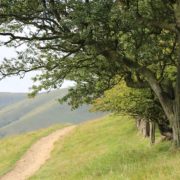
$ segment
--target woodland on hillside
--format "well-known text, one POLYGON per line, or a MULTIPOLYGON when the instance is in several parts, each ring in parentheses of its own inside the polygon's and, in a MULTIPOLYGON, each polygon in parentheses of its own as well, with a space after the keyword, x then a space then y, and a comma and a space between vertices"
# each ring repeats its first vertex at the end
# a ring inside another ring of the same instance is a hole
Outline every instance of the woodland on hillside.
POLYGON ((32 96, 37 94, 42 88, 47 90, 59 88, 65 79, 76 81, 76 86, 70 89, 68 94, 61 101, 67 101, 75 108, 82 104, 95 102, 102 98, 101 108, 107 107, 107 110, 130 113, 128 114, 139 115, 146 119, 157 123, 161 133, 173 139, 173 143, 176 148, 180 147, 180 0, 70 0, 0 0, 0 36, 1 44, 10 47, 17 47, 17 52, 18 56, 11 59, 5 59, 0 65, 0 78, 16 75, 22 76, 27 72, 39 70, 43 72, 33 79, 41 84, 37 86, 33 86, 32 96), (112 99, 108 100, 106 92, 112 92, 112 99), (22 51, 22 46, 27 48, 22 51))

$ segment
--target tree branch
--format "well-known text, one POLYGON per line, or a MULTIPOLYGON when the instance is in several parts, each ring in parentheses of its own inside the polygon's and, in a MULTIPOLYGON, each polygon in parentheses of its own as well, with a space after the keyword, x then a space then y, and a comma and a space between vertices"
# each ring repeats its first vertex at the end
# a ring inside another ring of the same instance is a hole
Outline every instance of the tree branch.
POLYGON ((140 80, 140 79, 136 81, 134 81, 132 77, 132 73, 131 72, 127 72, 127 74, 124 79, 126 83, 127 86, 133 88, 139 88, 140 89, 145 88, 149 88, 149 84, 145 81, 140 80))
POLYGON ((11 33, 0 33, 0 36, 9 36, 10 38, 10 40, 4 43, 7 44, 13 41, 13 40, 28 41, 33 41, 35 40, 40 41, 51 40, 60 38, 60 37, 56 35, 57 36, 51 36, 53 35, 49 36, 38 36, 40 37, 36 36, 29 37, 21 36, 17 36, 11 33))

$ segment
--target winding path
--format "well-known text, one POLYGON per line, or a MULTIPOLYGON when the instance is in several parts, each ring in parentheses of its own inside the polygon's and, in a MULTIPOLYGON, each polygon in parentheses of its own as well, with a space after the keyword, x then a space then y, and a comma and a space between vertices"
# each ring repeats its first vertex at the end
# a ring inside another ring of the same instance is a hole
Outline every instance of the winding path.
POLYGON ((0 178, 0 180, 25 180, 27 179, 35 173, 46 161, 46 160, 50 158, 51 151, 52 151, 54 147, 54 143, 61 138, 62 138, 75 128, 77 126, 70 126, 56 131, 47 136, 42 138, 35 143, 30 148, 22 157, 16 164, 14 168, 9 172, 0 178))

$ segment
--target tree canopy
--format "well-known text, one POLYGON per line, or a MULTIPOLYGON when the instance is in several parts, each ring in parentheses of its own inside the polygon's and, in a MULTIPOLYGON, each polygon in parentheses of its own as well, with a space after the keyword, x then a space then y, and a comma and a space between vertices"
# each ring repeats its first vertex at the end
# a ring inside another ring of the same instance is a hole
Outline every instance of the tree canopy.
POLYGON ((96 0, 25 0, 0 0, 0 37, 6 36, 5 42, 4 39, 0 42, 8 46, 18 47, 23 45, 27 47, 25 51, 18 51, 18 57, 11 59, 5 59, 0 66, 0 74, 1 78, 13 75, 22 75, 30 71, 41 70, 43 73, 35 77, 33 81, 40 81, 41 85, 33 87, 33 95, 42 89, 57 88, 61 85, 64 79, 72 80, 76 82, 76 86, 69 91, 69 94, 62 100, 67 100, 75 107, 85 102, 89 103, 94 99, 102 96, 105 90, 110 89, 117 84, 123 79, 129 87, 138 88, 150 88, 158 99, 166 116, 172 125, 173 129, 175 145, 180 146, 180 105, 180 55, 179 51, 180 39, 180 0, 96 0))

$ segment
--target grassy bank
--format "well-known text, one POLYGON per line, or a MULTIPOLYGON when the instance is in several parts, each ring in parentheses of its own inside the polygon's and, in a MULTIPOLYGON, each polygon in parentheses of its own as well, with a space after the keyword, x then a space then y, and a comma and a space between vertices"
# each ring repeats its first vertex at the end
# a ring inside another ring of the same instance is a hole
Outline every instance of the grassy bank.
POLYGON ((9 137, 1 139, 0 140, 0 176, 4 174, 12 168, 16 162, 27 150, 32 144, 40 138, 47 135, 56 130, 60 128, 64 127, 64 125, 56 125, 49 128, 43 129, 25 134, 14 136, 9 137))
POLYGON ((59 141, 56 145, 51 158, 34 176, 29 179, 33 180, 37 180, 41 179, 46 180, 93 180, 95 179, 106 180, 162 180, 180 179, 180 156, 179 152, 173 152, 170 148, 170 144, 166 142, 157 144, 151 147, 148 140, 143 138, 137 132, 134 125, 134 121, 131 117, 125 116, 109 116, 111 117, 106 117, 100 120, 88 122, 81 125, 73 132, 62 141, 59 141))

